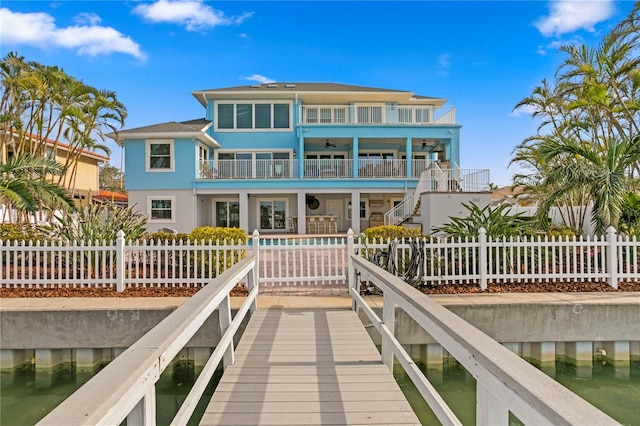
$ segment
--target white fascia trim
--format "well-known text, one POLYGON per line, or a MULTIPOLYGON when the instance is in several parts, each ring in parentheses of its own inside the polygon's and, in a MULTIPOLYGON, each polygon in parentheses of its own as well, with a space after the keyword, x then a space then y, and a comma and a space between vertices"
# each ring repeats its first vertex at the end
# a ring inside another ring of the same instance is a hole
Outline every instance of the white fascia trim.
MULTIPOLYGON (((121 142, 127 139, 185 139, 194 138, 210 146, 216 147, 220 147, 220 144, 213 138, 207 134, 200 131, 196 132, 187 132, 183 133, 167 132, 141 133, 128 133, 125 135, 118 135, 118 138, 113 140, 121 142)), ((206 130, 211 124, 209 124, 202 130, 206 130)))

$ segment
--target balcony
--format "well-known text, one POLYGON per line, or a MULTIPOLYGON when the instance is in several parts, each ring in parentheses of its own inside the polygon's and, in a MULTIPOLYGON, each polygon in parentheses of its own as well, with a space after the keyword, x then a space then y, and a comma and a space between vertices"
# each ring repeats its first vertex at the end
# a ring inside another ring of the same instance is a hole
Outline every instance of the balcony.
POLYGON ((298 124, 305 125, 351 125, 356 124, 371 125, 456 125, 456 112, 454 107, 418 106, 374 105, 360 105, 300 105, 298 124))
POLYGON ((407 176, 407 161, 399 159, 332 159, 274 160, 210 160, 200 162, 197 179, 208 179, 299 179, 299 166, 304 171, 303 179, 317 179, 390 178, 419 178, 423 171, 427 170, 431 164, 431 160, 411 160, 411 176, 407 176), (354 176, 354 165, 357 172, 354 176))

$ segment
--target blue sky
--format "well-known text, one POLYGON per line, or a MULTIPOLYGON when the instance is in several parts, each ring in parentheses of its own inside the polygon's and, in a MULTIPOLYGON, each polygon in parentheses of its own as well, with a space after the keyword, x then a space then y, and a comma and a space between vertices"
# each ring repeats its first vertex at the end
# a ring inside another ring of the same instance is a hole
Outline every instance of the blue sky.
MULTIPOLYGON (((411 91, 419 95, 446 98, 457 110, 457 120, 461 125, 461 168, 491 169, 491 182, 506 186, 519 168, 508 165, 515 145, 536 132, 537 124, 527 111, 513 111, 514 106, 545 78, 550 79, 565 56, 557 50, 559 44, 580 42, 593 45, 632 9, 633 1, 583 0, 521 1, 348 1, 256 1, 234 1, 220 2, 193 0, 117 1, 2 1, 0 9, 0 47, 3 58, 10 50, 39 63, 61 66, 70 74, 95 87, 114 90, 129 112, 125 128, 204 117, 204 110, 190 93, 196 90, 274 81, 332 82, 411 91)), ((109 139, 113 166, 120 166, 120 149, 109 139)))

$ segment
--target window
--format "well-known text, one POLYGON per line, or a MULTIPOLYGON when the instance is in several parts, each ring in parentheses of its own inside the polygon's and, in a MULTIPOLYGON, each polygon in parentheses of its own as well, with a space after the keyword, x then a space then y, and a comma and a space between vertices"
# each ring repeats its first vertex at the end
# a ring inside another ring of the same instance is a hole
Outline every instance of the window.
POLYGON ((251 129, 253 121, 252 106, 251 104, 237 104, 236 107, 236 128, 241 129, 251 129))
POLYGON ((263 129, 271 127, 271 106, 268 104, 256 104, 255 107, 255 127, 263 129))
POLYGON ((290 111, 289 104, 274 104, 274 123, 273 127, 277 129, 288 129, 290 126, 290 111))
POLYGON ((147 171, 172 171, 174 166, 173 159, 173 141, 169 140, 148 140, 146 145, 148 162, 147 163, 147 171))
POLYGON ((266 102, 258 103, 231 103, 217 104, 218 114, 217 112, 216 129, 220 130, 231 129, 249 130, 286 129, 291 129, 291 103, 285 103, 273 104, 266 102))
MULTIPOLYGON (((360 208, 359 217, 364 220, 367 216, 366 215, 366 201, 360 201, 360 208)), ((351 207, 351 201, 349 201, 348 204, 348 213, 347 215, 350 220, 352 216, 351 207)))
POLYGON ((234 129, 234 104, 218 104, 218 111, 217 124, 219 129, 234 129))
POLYGON ((174 197, 148 197, 149 214, 150 220, 154 222, 175 222, 174 197))

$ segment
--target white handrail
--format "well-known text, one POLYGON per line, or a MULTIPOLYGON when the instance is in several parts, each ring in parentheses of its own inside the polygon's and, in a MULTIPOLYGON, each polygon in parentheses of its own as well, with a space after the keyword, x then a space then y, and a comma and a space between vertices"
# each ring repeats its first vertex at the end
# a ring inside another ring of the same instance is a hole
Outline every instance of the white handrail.
POLYGON ((221 360, 225 367, 233 361, 233 337, 247 313, 254 311, 258 288, 255 278, 256 257, 249 253, 246 258, 223 273, 179 307, 46 416, 37 425, 118 425, 126 418, 135 424, 155 424, 155 384, 164 370, 201 327, 214 311, 218 309, 221 331, 221 338, 181 409, 174 420, 174 424, 184 424, 191 414, 221 360), (231 322, 230 292, 245 276, 248 280, 249 294, 231 322))
POLYGON ((576 425, 583 424, 613 425, 618 423, 601 411, 576 395, 482 332, 427 296, 398 278, 357 255, 352 255, 350 261, 353 275, 361 279, 350 280, 350 293, 354 301, 354 309, 362 308, 382 336, 382 354, 384 363, 392 369, 394 356, 399 360, 427 402, 443 424, 460 424, 456 417, 451 415, 448 407, 432 394, 432 386, 423 374, 415 374, 417 370, 410 357, 398 343, 394 336, 394 320, 396 306, 403 310, 476 378, 477 384, 476 422, 482 425, 508 425, 510 412, 526 424, 576 425), (366 281, 378 287, 383 293, 383 321, 374 314, 360 295, 358 281, 366 281))

